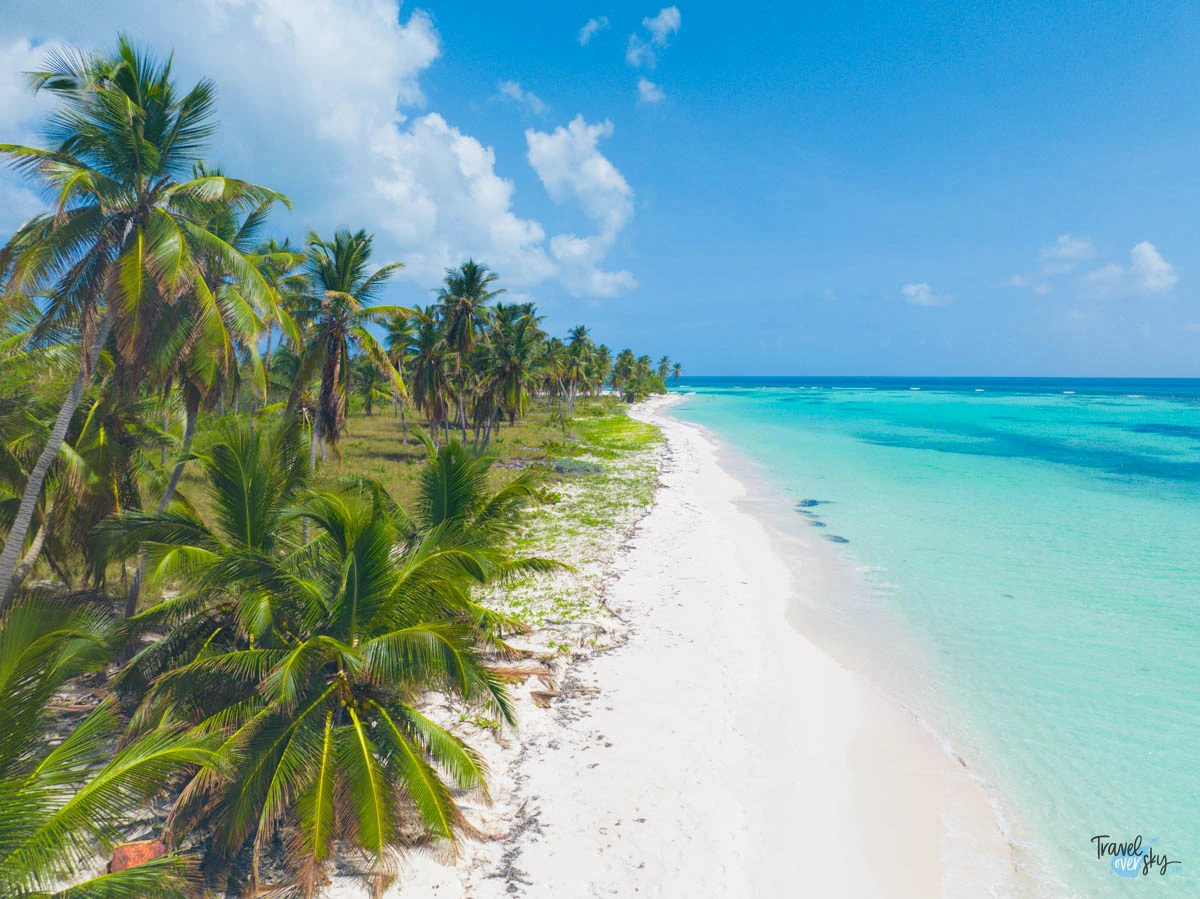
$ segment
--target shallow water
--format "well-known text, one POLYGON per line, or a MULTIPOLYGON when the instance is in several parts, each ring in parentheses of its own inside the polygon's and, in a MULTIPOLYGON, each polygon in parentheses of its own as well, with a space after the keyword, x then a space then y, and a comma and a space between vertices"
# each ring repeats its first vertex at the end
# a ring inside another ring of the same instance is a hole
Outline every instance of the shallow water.
POLYGON ((797 558, 818 534, 849 571, 846 589, 826 589, 796 610, 800 625, 894 692, 936 729, 989 785, 1016 845, 1019 864, 1038 880, 1040 894, 1103 897, 1145 892, 1200 895, 1194 866, 1200 864, 1200 381, 799 380, 685 379, 679 389, 695 393, 672 413, 708 428, 757 466, 771 492, 759 511, 794 535, 797 558), (1108 857, 1099 860, 1093 835, 1125 841, 1138 837, 1171 862, 1168 875, 1117 876, 1108 857))

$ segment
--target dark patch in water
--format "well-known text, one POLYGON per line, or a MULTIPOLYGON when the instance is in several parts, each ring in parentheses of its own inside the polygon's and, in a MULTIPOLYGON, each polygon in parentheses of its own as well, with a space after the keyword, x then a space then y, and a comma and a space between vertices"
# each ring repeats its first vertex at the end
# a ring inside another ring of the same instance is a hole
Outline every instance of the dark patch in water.
POLYGON ((824 504, 827 504, 831 501, 823 501, 815 499, 802 499, 795 504, 798 509, 809 508, 824 504))
POLYGON ((814 527, 822 527, 820 528, 826 527, 826 523, 818 520, 810 520, 810 525, 814 527))
POLYGON ((1200 440, 1200 427, 1170 424, 1147 423, 1143 424, 1122 426, 1127 430, 1134 433, 1158 435, 1200 440))
POLYGON ((1003 598, 1011 599, 1015 599, 1013 595, 1008 593, 1004 593, 1005 594, 1002 594, 1003 598))
POLYGON ((1200 482, 1200 461, 1183 460, 1100 446, 1085 446, 1027 434, 1007 433, 983 427, 956 429, 943 426, 941 436, 915 436, 890 433, 860 432, 856 436, 866 443, 878 446, 997 458, 1022 458, 1091 470, 1100 476, 1114 476, 1120 478, 1153 478, 1192 483, 1200 482))
POLYGON ((836 535, 826 535, 827 539, 832 542, 842 544, 850 543, 849 542, 848 538, 836 535))

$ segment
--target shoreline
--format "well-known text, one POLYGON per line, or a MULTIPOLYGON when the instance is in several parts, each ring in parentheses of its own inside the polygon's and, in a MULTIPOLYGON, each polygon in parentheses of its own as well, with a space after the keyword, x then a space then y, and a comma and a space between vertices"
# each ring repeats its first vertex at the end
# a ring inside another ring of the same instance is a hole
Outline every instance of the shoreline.
MULTIPOLYGON (((548 709, 538 709, 522 694, 520 731, 483 748, 493 773, 493 805, 473 810, 472 819, 489 838, 464 847, 454 867, 420 854, 407 858, 395 895, 410 891, 439 896, 786 895, 930 897, 989 895, 1013 874, 1013 858, 982 785, 911 711, 807 639, 788 620, 794 578, 763 523, 737 505, 747 488, 718 464, 719 447, 698 429, 665 414, 679 398, 667 397, 640 404, 631 414, 663 431, 655 502, 606 565, 604 604, 615 620, 596 625, 613 630, 611 644, 567 665, 548 709)), ((356 895, 335 885, 330 896, 356 895)))

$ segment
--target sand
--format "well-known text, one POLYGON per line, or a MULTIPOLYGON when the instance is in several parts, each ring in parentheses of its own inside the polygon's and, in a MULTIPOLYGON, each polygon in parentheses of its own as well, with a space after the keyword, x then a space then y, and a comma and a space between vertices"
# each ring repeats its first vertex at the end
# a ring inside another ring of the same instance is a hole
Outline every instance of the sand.
MULTIPOLYGON (((980 784, 914 717, 884 693, 808 641, 786 619, 788 599, 805 585, 794 582, 761 524, 736 506, 745 488, 718 465, 717 448, 704 433, 665 414, 675 397, 642 404, 633 414, 664 429, 660 487, 654 504, 610 564, 606 600, 625 630, 615 647, 568 666, 551 707, 538 709, 521 688, 521 730, 485 748, 494 775, 493 804, 470 809, 471 817, 492 839, 467 845, 454 865, 414 856, 390 896, 653 897, 919 897, 984 895, 1012 869, 1011 855, 980 784)), ((343 882, 329 896, 364 895, 343 882)))

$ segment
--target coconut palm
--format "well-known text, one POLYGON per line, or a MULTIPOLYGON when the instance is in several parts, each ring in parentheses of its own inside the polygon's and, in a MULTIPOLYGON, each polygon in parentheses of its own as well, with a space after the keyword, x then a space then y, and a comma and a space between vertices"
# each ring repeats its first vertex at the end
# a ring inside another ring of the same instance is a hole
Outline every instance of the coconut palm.
POLYGON ((412 319, 413 327, 409 351, 412 383, 411 395, 414 405, 427 416, 431 436, 436 444, 438 440, 438 429, 441 424, 448 433, 449 400, 451 389, 450 383, 453 360, 442 329, 439 323, 435 306, 413 311, 412 319))
POLYGON ((71 678, 96 671, 107 658, 110 623, 98 612, 41 597, 36 602, 18 601, 0 619, 0 807, 0 898, 13 899, 52 897, 110 897, 114 899, 145 897, 183 897, 188 895, 188 865, 181 856, 167 855, 121 872, 89 876, 98 866, 97 857, 122 840, 121 819, 139 809, 148 797, 161 791, 181 771, 210 761, 212 738, 184 737, 177 730, 162 729, 136 740, 114 753, 112 747, 122 725, 113 704, 106 702, 55 737, 65 724, 55 716, 55 697, 71 678))
POLYGON ((675 361, 672 368, 672 375, 673 379, 677 384, 683 372, 683 368, 681 363, 675 361))
MULTIPOLYGON (((523 415, 528 406, 545 334, 540 327, 541 317, 537 316, 531 304, 519 306, 505 306, 501 303, 497 308, 496 322, 489 339, 488 366, 489 378, 502 413, 508 415, 511 425, 523 415)), ((489 419, 487 433, 490 437, 491 423, 489 419)))
POLYGON ((317 395, 310 450, 310 465, 315 466, 317 450, 340 440, 348 410, 351 355, 356 351, 366 356, 390 382, 394 390, 405 389, 401 377, 368 326, 407 311, 401 307, 374 305, 380 289, 402 264, 392 263, 370 272, 369 267, 373 237, 363 230, 354 233, 341 228, 329 242, 310 232, 307 241, 307 268, 312 292, 298 300, 293 316, 304 335, 303 362, 288 403, 293 409, 306 381, 319 371, 320 387, 317 395))
POLYGON ((665 355, 661 357, 655 370, 657 377, 661 380, 665 381, 670 371, 671 362, 668 356, 665 355))
MULTIPOLYGON (((415 314, 410 311, 388 317, 384 323, 386 342, 389 359, 407 383, 411 383, 412 348, 417 328, 415 314)), ((407 403, 399 391, 393 390, 391 394, 394 414, 398 414, 401 419, 402 433, 402 442, 408 445, 407 403)))
POLYGON ((636 361, 634 355, 630 349, 623 349, 617 356, 613 364, 611 375, 613 387, 622 394, 625 386, 636 377, 636 361))
POLYGON ((77 374, 23 490, 20 506, 0 557, 0 605, 11 601, 13 568, 21 554, 48 471, 58 452, 102 350, 113 335, 117 382, 135 386, 142 377, 152 341, 163 336, 161 326, 174 303, 188 289, 210 294, 198 264, 201 253, 221 258, 226 268, 235 273, 250 301, 267 301, 267 288, 254 266, 221 238, 207 230, 197 213, 209 204, 243 196, 263 201, 279 195, 223 176, 189 177, 213 128, 213 85, 205 80, 181 96, 171 79, 171 66, 140 52, 122 37, 115 54, 108 56, 57 51, 48 57, 44 71, 31 75, 33 89, 53 94, 61 103, 46 127, 49 148, 0 144, 0 154, 52 198, 54 210, 31 219, 14 234, 2 255, 3 295, 45 296, 45 315, 37 339, 64 332, 73 333, 80 348, 77 374))
POLYGON ((447 345, 455 356, 458 397, 458 415, 464 442, 466 427, 465 405, 468 373, 466 361, 474 347, 478 336, 489 321, 488 304, 497 296, 504 293, 504 289, 489 289, 499 276, 485 265, 469 260, 455 269, 448 269, 438 296, 447 345))
POLYGON ((223 739, 215 766, 200 773, 184 791, 171 818, 172 833, 199 819, 213 828, 212 869, 250 842, 255 865, 281 827, 297 834, 286 862, 301 893, 312 896, 335 845, 360 852, 362 873, 380 887, 394 871, 403 826, 417 827, 430 838, 450 844, 469 830, 451 790, 483 791, 485 770, 475 753, 417 711, 417 698, 432 689, 511 722, 512 708, 502 683, 482 662, 481 649, 506 653, 503 637, 517 626, 471 600, 468 587, 555 566, 541 559, 512 559, 508 550, 522 508, 534 498, 532 474, 527 472, 495 494, 487 490, 488 459, 472 456, 457 441, 440 449, 421 470, 419 500, 412 517, 397 509, 380 489, 366 484, 343 493, 303 492, 303 453, 294 422, 271 435, 231 429, 200 458, 215 515, 212 526, 185 509, 117 518, 100 533, 114 557, 146 546, 153 578, 183 579, 193 588, 141 614, 132 624, 160 631, 174 623, 167 640, 152 644, 135 657, 125 682, 145 696, 136 722, 143 727, 180 720, 223 739), (302 544, 297 521, 308 521, 314 539, 302 544))

